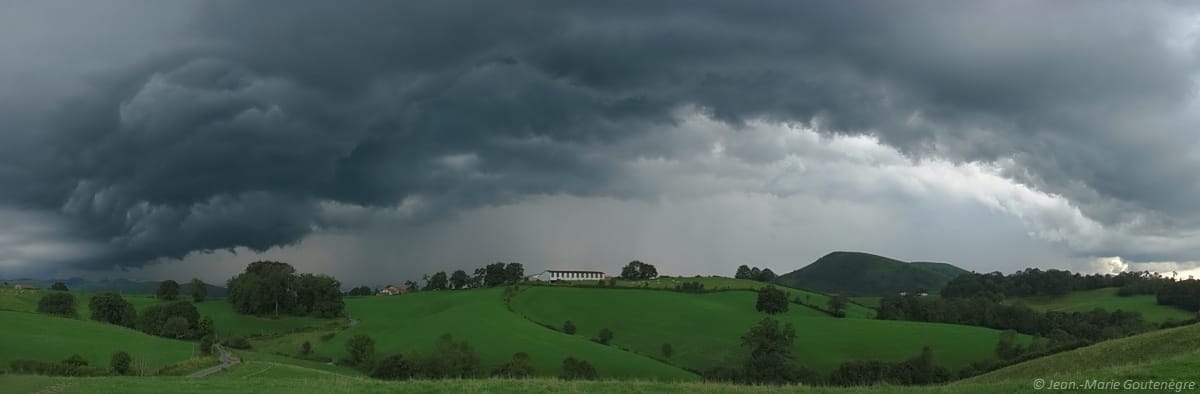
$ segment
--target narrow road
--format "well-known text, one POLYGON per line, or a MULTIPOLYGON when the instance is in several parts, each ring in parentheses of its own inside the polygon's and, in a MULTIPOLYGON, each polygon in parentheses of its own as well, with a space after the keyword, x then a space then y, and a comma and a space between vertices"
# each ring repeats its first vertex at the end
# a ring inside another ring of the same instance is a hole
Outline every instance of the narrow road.
POLYGON ((222 364, 192 373, 187 377, 198 378, 205 377, 238 364, 240 361, 232 357, 231 353, 219 345, 213 345, 214 348, 220 352, 219 359, 222 364))

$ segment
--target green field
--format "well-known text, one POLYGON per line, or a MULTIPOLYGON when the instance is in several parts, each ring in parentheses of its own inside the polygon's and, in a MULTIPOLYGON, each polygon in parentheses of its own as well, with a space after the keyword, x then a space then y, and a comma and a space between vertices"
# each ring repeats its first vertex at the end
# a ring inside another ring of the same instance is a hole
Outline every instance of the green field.
MULTIPOLYGON (((755 294, 751 292, 726 292, 695 294, 672 292, 531 286, 523 289, 513 302, 514 311, 541 323, 559 327, 567 320, 572 320, 578 328, 577 338, 591 338, 603 327, 615 332, 613 344, 642 354, 660 357, 661 344, 670 343, 675 353, 669 362, 688 368, 700 370, 741 358, 745 351, 740 346, 740 336, 767 315, 754 310, 755 294)), ((842 362, 869 359, 900 361, 917 355, 925 344, 933 347, 936 363, 952 368, 962 367, 972 362, 991 358, 1000 332, 984 328, 930 323, 834 318, 793 304, 788 312, 776 317, 794 325, 797 332, 795 355, 804 364, 826 374, 842 362)))
POLYGON ((1139 295, 1123 297, 1117 295, 1118 288, 1103 288, 1093 290, 1072 292, 1060 297, 1032 297, 1009 300, 1005 303, 1013 304, 1022 303, 1036 310, 1047 311, 1076 312, 1087 312, 1098 308, 1113 311, 1118 310, 1139 312, 1147 322, 1162 322, 1170 319, 1181 320, 1187 320, 1197 315, 1178 308, 1169 306, 1157 305, 1155 295, 1139 295))
POLYGON ((73 354, 79 354, 89 361, 90 365, 107 368, 112 354, 118 351, 124 351, 130 354, 136 362, 142 363, 151 370, 190 358, 197 349, 193 343, 147 335, 137 331, 117 326, 95 322, 22 312, 0 311, 0 365, 7 366, 11 360, 21 358, 49 361, 60 361, 73 354))
POLYGON ((447 292, 425 292, 403 296, 347 299, 348 314, 361 321, 357 326, 341 332, 327 343, 314 343, 315 354, 335 358, 345 357, 344 343, 354 334, 368 334, 375 340, 378 354, 393 354, 412 349, 428 354, 433 348, 436 339, 445 332, 468 342, 476 349, 485 370, 511 359, 512 354, 523 351, 530 355, 539 375, 556 376, 560 373, 562 360, 570 355, 593 363, 602 378, 627 378, 677 380, 697 380, 697 375, 657 361, 591 342, 583 338, 564 335, 534 324, 507 310, 502 300, 504 288, 447 292))
MULTIPOLYGON (((686 282, 699 282, 703 284, 705 290, 758 290, 770 285, 783 289, 789 296, 789 300, 798 298, 806 304, 814 305, 825 310, 830 297, 822 293, 800 289, 792 288, 777 284, 772 284, 744 279, 738 279, 715 276, 708 277, 679 277, 659 278, 651 280, 616 280, 617 287, 636 288, 665 289, 673 289, 686 282)), ((848 318, 874 318, 875 310, 856 304, 849 304, 845 311, 848 318)), ((597 281, 566 281, 557 283, 553 286, 574 286, 578 285, 589 286, 595 285, 597 281)))

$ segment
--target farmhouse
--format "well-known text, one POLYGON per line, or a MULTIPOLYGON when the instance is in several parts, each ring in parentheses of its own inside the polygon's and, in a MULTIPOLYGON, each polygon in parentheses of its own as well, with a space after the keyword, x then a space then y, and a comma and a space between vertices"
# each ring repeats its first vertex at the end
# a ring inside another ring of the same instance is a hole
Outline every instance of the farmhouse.
POLYGON ((580 280, 602 280, 608 277, 604 272, 587 270, 563 269, 551 269, 530 277, 530 279, 548 281, 554 281, 563 280, 567 281, 580 280))
POLYGON ((387 287, 379 291, 379 295, 402 295, 407 293, 407 288, 400 287, 393 285, 388 285, 387 287))

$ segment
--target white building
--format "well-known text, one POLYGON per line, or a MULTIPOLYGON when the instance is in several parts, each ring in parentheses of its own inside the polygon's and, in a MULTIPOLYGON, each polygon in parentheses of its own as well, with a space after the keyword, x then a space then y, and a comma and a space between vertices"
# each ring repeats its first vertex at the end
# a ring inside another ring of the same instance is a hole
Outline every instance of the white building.
POLYGON ((590 280, 602 280, 608 277, 604 272, 587 270, 564 270, 552 269, 530 277, 530 279, 546 281, 567 281, 590 280))

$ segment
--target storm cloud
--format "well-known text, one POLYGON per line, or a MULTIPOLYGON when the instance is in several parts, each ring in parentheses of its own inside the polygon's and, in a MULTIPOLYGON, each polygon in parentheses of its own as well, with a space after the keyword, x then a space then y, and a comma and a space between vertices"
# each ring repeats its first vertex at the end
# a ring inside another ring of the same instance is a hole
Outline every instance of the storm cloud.
MULTIPOLYGON (((1 79, 8 88, 0 96, 0 142, 0 206, 22 213, 20 223, 38 222, 55 230, 13 231, 14 236, 72 246, 69 253, 19 253, 2 241, 10 266, 97 269, 132 267, 217 250, 261 251, 301 243, 313 233, 366 227, 391 220, 398 226, 435 226, 467 212, 530 204, 557 197, 662 203, 745 193, 784 199, 852 200, 857 203, 918 206, 940 198, 961 199, 1019 220, 1033 239, 1053 243, 1071 260, 1119 257, 1132 261, 1196 261, 1200 248, 1200 177, 1200 107, 1195 95, 1200 45, 1197 11, 1181 3, 1075 2, 828 2, 754 1, 572 2, 200 1, 4 4, 1 79)), ((684 215, 663 219, 686 228, 684 215)), ((784 260, 783 250, 762 259, 784 260)))

